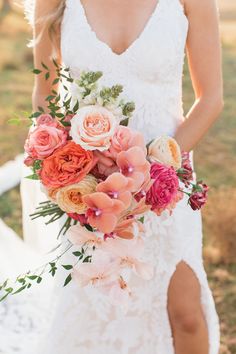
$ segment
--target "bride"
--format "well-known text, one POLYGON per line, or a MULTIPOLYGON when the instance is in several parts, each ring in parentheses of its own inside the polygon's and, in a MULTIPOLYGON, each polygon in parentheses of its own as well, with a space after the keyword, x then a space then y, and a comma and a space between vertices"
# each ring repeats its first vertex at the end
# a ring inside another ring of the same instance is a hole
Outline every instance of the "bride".
MULTIPOLYGON (((222 92, 221 49, 218 30, 218 10, 214 0, 199 1, 195 0, 78 0, 36 0, 33 23, 35 40, 34 49, 34 63, 37 68, 43 62, 55 73, 51 58, 56 55, 58 60, 70 68, 72 76, 76 78, 81 70, 101 70, 104 74, 102 78, 104 86, 119 83, 123 85, 125 94, 136 103, 135 117, 130 125, 143 133, 147 141, 164 134, 174 136, 182 150, 192 152, 222 110, 222 92), (182 98, 182 80, 185 49, 186 49, 193 87, 195 92, 195 101, 187 114, 183 117, 182 98)), ((40 309, 42 324, 39 316, 31 315, 31 333, 35 332, 34 343, 26 332, 21 334, 25 347, 5 350, 4 354, 22 353, 67 354, 217 354, 219 349, 219 325, 214 303, 208 284, 202 260, 202 228, 200 212, 191 210, 184 199, 179 203, 171 216, 156 216, 150 211, 146 219, 146 252, 154 267, 154 278, 149 282, 134 278, 130 279, 134 290, 134 298, 127 313, 123 314, 113 307, 104 296, 94 290, 82 289, 72 282, 68 287, 62 289, 59 275, 50 301, 40 309)), ((38 223, 37 228, 28 220, 27 215, 42 196, 29 182, 23 181, 22 192, 25 219, 24 228, 28 238, 36 234, 43 238, 46 231, 51 238, 51 232, 47 231, 38 223)), ((53 76, 47 81, 37 75, 33 93, 33 107, 45 106, 44 98, 51 92, 53 76)), ((24 301, 16 300, 21 303, 16 311, 21 311, 24 319, 24 301)), ((38 294, 34 300, 36 308, 41 300, 38 294)), ((49 297, 45 291, 43 298, 49 297)), ((18 344, 22 340, 18 334, 18 344)), ((27 301, 33 301, 31 296, 27 301)))

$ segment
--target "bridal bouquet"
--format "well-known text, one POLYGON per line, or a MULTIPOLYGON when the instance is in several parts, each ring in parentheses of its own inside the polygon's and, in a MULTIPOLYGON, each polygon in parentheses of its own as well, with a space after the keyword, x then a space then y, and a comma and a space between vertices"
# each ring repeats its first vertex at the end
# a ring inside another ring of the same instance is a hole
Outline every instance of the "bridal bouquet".
MULTIPOLYGON (((60 234, 66 234, 68 247, 54 260, 35 272, 30 272, 17 278, 18 289, 10 287, 6 281, 2 287, 5 297, 31 287, 32 282, 41 283, 45 271, 54 275, 60 265, 68 272, 64 285, 68 284, 73 277, 81 286, 92 286, 109 295, 113 303, 126 305, 132 293, 126 278, 127 269, 146 280, 152 279, 152 266, 142 258, 145 245, 144 230, 145 214, 152 211, 158 216, 167 211, 171 213, 184 194, 188 194, 188 202, 194 210, 199 209, 206 201, 208 187, 201 182, 193 183, 193 171, 187 153, 181 153, 179 146, 173 138, 166 136, 158 137, 146 146, 143 135, 127 126, 135 108, 134 103, 121 98, 122 86, 102 87, 99 83, 102 72, 81 72, 78 80, 72 79, 67 68, 62 68, 56 64, 58 77, 54 80, 54 84, 63 83, 66 94, 63 99, 53 90, 51 95, 45 98, 49 106, 46 114, 41 106, 31 117, 32 125, 25 144, 26 159, 25 164, 31 167, 32 173, 28 178, 40 181, 41 187, 48 200, 40 204, 32 218, 49 217, 48 224, 59 219, 63 220, 60 234), (62 264, 58 261, 65 252, 71 252, 71 264, 62 264), (68 88, 65 81, 73 85, 73 91, 68 88)), ((47 80, 51 76, 46 65, 42 64, 46 72, 45 76, 47 80)), ((41 70, 33 70, 37 74, 41 74, 41 70)))

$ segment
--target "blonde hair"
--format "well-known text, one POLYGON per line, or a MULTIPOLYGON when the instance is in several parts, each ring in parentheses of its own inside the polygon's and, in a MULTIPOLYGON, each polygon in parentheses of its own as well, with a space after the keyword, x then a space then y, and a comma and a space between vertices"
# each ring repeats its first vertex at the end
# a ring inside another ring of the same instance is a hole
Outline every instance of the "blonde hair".
POLYGON ((53 57, 58 57, 58 56, 60 52, 60 29, 62 20, 66 5, 66 0, 59 0, 57 4, 53 10, 45 16, 35 19, 35 25, 39 24, 41 28, 40 32, 35 39, 34 44, 35 45, 37 45, 37 43, 40 39, 42 34, 46 32, 48 32, 49 38, 51 39, 53 46, 53 57))

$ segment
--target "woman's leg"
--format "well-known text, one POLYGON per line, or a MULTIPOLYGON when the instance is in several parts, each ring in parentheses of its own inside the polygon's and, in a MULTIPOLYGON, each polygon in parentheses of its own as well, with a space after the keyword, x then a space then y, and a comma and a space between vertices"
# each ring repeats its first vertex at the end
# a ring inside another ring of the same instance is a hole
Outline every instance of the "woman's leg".
POLYGON ((171 280, 168 293, 168 311, 173 335, 175 351, 176 354, 209 354, 208 331, 201 304, 201 290, 200 285, 196 276, 192 269, 184 262, 180 262, 177 267, 175 272, 171 280))

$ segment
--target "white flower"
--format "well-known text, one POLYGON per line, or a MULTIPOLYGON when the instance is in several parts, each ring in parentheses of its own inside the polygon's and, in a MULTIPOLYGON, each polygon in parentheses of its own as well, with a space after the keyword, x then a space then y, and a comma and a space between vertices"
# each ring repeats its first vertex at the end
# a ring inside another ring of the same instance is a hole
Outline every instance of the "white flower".
POLYGON ((72 118, 71 123, 71 127, 70 134, 74 142, 80 145, 86 150, 97 150, 102 151, 107 150, 110 146, 112 136, 113 136, 118 123, 115 117, 112 112, 105 108, 97 105, 88 105, 90 106, 85 106, 79 109, 76 115, 72 118))
POLYGON ((151 162, 159 162, 168 166, 172 166, 176 169, 180 168, 181 166, 181 152, 180 148, 175 139, 172 138, 168 136, 161 136, 153 141, 150 145, 148 149, 149 160, 150 158, 151 162))

